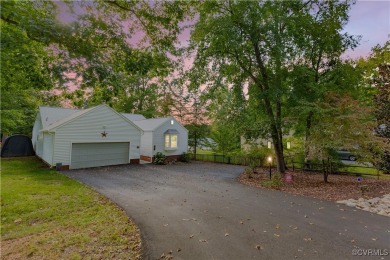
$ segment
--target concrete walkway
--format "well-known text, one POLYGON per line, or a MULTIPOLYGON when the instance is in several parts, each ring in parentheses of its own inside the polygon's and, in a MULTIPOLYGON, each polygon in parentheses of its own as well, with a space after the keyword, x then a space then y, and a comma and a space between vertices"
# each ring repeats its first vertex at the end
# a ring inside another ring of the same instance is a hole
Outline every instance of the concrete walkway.
POLYGON ((157 166, 149 164, 145 165, 132 165, 68 171, 64 174, 93 187, 123 208, 139 227, 142 235, 145 259, 171 258, 176 259, 351 259, 388 259, 390 240, 390 218, 373 214, 331 202, 296 196, 276 191, 252 188, 238 183, 237 178, 244 167, 219 164, 193 162, 188 164, 157 166), (363 249, 379 249, 382 256, 353 256, 367 254, 363 249))

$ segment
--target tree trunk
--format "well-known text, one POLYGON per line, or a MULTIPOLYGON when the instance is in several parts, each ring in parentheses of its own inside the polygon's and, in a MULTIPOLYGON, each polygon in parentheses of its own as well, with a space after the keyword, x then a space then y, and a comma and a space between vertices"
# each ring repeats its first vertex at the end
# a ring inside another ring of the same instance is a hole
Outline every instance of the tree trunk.
POLYGON ((307 116, 306 119, 306 124, 305 141, 305 164, 307 164, 309 160, 308 161, 309 152, 309 148, 308 144, 307 144, 310 137, 310 131, 312 123, 312 118, 314 114, 312 111, 310 111, 307 116))
POLYGON ((197 147, 197 135, 195 131, 194 138, 194 157, 196 161, 197 147))
POLYGON ((328 174, 329 176, 328 164, 324 162, 326 161, 322 160, 323 168, 323 178, 325 183, 328 183, 328 174))
POLYGON ((271 123, 271 135, 274 146, 274 149, 276 158, 276 162, 277 170, 278 172, 283 174, 285 171, 285 165, 283 152, 283 148, 282 139, 280 133, 281 129, 278 129, 276 125, 271 123))

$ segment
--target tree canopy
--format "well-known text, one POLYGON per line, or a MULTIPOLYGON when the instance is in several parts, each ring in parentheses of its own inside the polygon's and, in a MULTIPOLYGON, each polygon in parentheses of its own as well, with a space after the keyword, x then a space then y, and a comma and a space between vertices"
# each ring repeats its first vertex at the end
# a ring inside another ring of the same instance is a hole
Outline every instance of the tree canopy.
POLYGON ((167 76, 172 67, 172 62, 166 55, 176 52, 174 46, 177 35, 180 30, 179 23, 183 16, 185 6, 177 2, 159 2, 151 4, 147 1, 125 1, 61 2, 71 10, 76 9, 80 11, 72 21, 64 23, 58 20, 60 4, 49 1, 6 1, 1 3, 1 51, 2 131, 7 134, 20 132, 29 134, 34 115, 38 105, 43 103, 59 105, 59 99, 80 108, 87 107, 104 102, 123 112, 141 112, 149 117, 159 111, 153 105, 166 94, 155 85, 159 79, 167 76), (144 33, 143 38, 133 46, 131 40, 140 32, 144 33))
MULTIPOLYGON (((321 81, 321 77, 329 71, 338 62, 343 51, 356 45, 356 39, 340 31, 348 20, 348 12, 351 2, 315 1, 206 1, 195 5, 200 17, 191 36, 191 48, 197 53, 193 69, 193 78, 197 85, 208 84, 217 87, 224 85, 240 84, 242 86, 249 86, 251 96, 245 102, 251 99, 256 101, 251 103, 256 106, 247 108, 254 112, 261 115, 260 120, 269 127, 268 135, 272 140, 276 157, 278 171, 284 172, 285 168, 283 153, 283 134, 286 116, 292 100, 296 99, 296 103, 303 103, 307 98, 313 101, 317 99, 326 83, 321 81)), ((310 118, 312 112, 308 111, 310 118)))

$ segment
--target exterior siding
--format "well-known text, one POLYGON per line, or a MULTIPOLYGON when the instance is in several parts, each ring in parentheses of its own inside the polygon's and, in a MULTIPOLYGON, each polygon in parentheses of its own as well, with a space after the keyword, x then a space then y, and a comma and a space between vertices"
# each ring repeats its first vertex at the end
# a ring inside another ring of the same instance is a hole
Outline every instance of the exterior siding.
POLYGON ((56 130, 55 147, 53 162, 53 164, 60 163, 64 165, 70 165, 72 143, 88 143, 111 142, 130 142, 130 150, 129 161, 132 159, 139 159, 140 155, 140 149, 136 147, 140 145, 141 132, 137 127, 133 126, 122 117, 107 107, 103 106, 91 111, 68 123, 58 127, 56 130), (103 130, 107 133, 107 137, 102 137, 103 130))
POLYGON ((43 133, 43 148, 42 159, 48 163, 49 164, 53 166, 53 155, 54 135, 52 134, 47 133, 43 133))
POLYGON ((40 134, 38 135, 35 149, 36 155, 42 158, 43 150, 43 135, 42 133, 38 133, 40 134))
POLYGON ((40 114, 38 111, 36 118, 33 128, 32 135, 32 141, 33 147, 37 154, 37 144, 39 133, 39 131, 43 128, 41 120, 40 114))
POLYGON ((149 132, 144 132, 144 133, 141 137, 141 155, 147 156, 149 157, 153 157, 154 153, 153 148, 153 132, 147 131, 149 132))
POLYGON ((171 125, 171 120, 168 120, 154 131, 153 138, 153 145, 156 145, 156 149, 153 154, 153 155, 157 153, 157 152, 161 152, 165 154, 167 156, 176 155, 180 155, 188 152, 188 131, 183 127, 175 120, 173 119, 175 124, 171 125), (178 131, 179 132, 178 137, 178 148, 175 150, 165 150, 165 141, 164 132, 168 130, 169 129, 174 129, 178 131))

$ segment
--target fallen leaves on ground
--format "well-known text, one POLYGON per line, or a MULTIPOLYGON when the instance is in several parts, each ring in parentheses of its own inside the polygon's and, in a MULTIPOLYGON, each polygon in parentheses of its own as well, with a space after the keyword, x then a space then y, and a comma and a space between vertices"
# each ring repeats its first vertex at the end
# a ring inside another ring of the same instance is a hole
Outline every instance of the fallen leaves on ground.
MULTIPOLYGON (((350 199, 357 199, 361 197, 367 198, 367 199, 381 196, 390 193, 390 179, 379 179, 364 177, 360 184, 357 181, 355 176, 334 174, 336 175, 329 175, 327 184, 323 180, 323 174, 314 172, 287 171, 286 173, 293 175, 293 183, 284 183, 279 190, 294 194, 332 201, 336 201, 350 199), (368 185, 368 189, 363 195, 359 185, 368 185)), ((256 174, 252 174, 252 178, 248 178, 246 174, 243 173, 239 178, 240 182, 251 186, 269 188, 263 185, 263 182, 269 179, 269 175, 267 169, 258 168, 256 174)))
POLYGON ((254 247, 258 250, 263 250, 264 249, 261 245, 257 245, 254 247))

